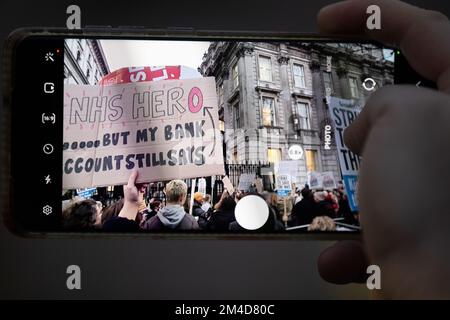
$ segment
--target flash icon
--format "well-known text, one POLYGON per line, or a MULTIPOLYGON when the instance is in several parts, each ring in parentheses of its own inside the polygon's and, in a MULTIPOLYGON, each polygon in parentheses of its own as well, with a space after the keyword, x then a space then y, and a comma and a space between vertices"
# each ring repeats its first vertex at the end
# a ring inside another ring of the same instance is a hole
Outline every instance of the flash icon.
POLYGON ((51 180, 50 175, 49 175, 45 176, 44 180, 45 178, 45 183, 48 184, 52 183, 51 182, 51 180))

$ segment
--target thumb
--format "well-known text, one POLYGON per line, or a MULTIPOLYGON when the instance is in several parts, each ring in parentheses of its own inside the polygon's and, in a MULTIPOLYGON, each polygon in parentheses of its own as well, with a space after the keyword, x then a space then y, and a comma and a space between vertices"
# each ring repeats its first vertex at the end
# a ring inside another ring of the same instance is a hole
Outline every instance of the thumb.
POLYGON ((135 186, 136 184, 136 183, 138 176, 138 172, 135 168, 135 170, 133 170, 128 180, 128 182, 127 186, 130 188, 135 186))

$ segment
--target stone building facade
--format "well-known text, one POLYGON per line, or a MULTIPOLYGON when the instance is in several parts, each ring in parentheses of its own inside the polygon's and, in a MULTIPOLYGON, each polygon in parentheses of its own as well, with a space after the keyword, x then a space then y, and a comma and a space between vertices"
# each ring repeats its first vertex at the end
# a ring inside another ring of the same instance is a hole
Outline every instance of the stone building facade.
POLYGON ((87 84, 96 85, 102 77, 110 72, 100 41, 93 39, 65 39, 64 62, 64 84, 87 84))
POLYGON ((371 92, 363 88, 363 81, 369 77, 376 81, 377 87, 393 82, 393 52, 380 49, 368 44, 360 45, 348 44, 286 42, 213 42, 205 54, 199 70, 203 76, 214 76, 216 80, 219 105, 219 117, 223 123, 226 163, 265 163, 275 164, 281 160, 289 160, 288 149, 294 145, 300 145, 304 151, 300 161, 301 175, 306 183, 307 171, 332 171, 337 180, 341 180, 337 152, 333 143, 330 150, 325 149, 324 144, 325 126, 332 123, 328 114, 327 95, 358 102, 363 105, 371 92))

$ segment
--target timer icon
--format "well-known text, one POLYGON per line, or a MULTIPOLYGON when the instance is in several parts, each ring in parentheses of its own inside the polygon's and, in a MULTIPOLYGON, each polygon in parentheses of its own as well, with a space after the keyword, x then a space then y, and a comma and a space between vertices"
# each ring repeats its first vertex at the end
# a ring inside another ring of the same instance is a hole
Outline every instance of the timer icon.
POLYGON ((52 145, 48 143, 43 146, 43 151, 45 154, 49 154, 53 153, 54 149, 53 145, 52 145))

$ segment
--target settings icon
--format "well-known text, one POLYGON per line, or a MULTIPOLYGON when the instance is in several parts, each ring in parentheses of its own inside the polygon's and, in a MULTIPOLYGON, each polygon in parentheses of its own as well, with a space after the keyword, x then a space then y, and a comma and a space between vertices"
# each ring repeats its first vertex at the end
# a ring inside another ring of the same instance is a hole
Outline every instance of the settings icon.
POLYGON ((43 213, 48 216, 48 215, 52 213, 52 207, 48 205, 45 205, 43 208, 43 213))

